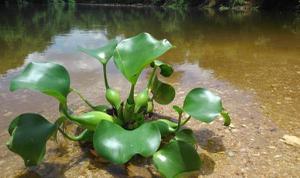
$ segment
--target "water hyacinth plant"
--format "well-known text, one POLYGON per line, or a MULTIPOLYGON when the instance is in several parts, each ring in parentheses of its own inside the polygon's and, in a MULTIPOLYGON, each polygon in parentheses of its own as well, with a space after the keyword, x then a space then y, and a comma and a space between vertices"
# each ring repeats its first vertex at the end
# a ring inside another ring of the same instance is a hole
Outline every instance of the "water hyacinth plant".
POLYGON ((10 124, 8 131, 11 137, 7 143, 9 149, 23 158, 26 166, 32 166, 41 163, 45 154, 47 140, 58 133, 73 141, 90 141, 98 155, 115 164, 123 164, 127 162, 135 155, 140 155, 144 157, 152 157, 153 163, 161 175, 165 177, 173 177, 199 170, 201 161, 195 148, 196 140, 192 130, 187 128, 183 127, 191 118, 207 123, 212 122, 217 116, 224 116, 224 125, 228 126, 230 122, 230 117, 223 107, 220 98, 205 88, 193 88, 186 96, 181 106, 173 106, 174 111, 178 114, 177 122, 165 119, 154 119, 148 114, 153 112, 154 103, 165 105, 171 103, 175 96, 175 89, 170 85, 160 80, 160 76, 168 77, 172 75, 174 69, 169 65, 157 59, 174 46, 167 40, 157 40, 148 33, 141 33, 136 36, 120 41, 113 40, 101 48, 93 49, 79 48, 85 53, 97 59, 103 66, 103 75, 105 83, 105 96, 110 106, 102 105, 95 106, 88 101, 76 90, 70 86, 70 77, 68 71, 61 65, 48 62, 30 62, 22 72, 11 81, 10 90, 29 89, 41 92, 57 99, 61 116, 53 123, 36 113, 24 113, 15 118, 10 124), (126 100, 122 101, 119 92, 111 87, 107 78, 106 65, 112 58, 118 69, 131 84, 131 88, 126 100), (74 115, 68 107, 67 100, 68 95, 73 92, 78 94, 92 110, 80 115, 74 115), (135 93, 135 86, 142 71, 149 66, 152 71, 144 89, 140 93, 135 93), (63 129, 66 119, 84 130, 78 135, 68 133, 63 129))

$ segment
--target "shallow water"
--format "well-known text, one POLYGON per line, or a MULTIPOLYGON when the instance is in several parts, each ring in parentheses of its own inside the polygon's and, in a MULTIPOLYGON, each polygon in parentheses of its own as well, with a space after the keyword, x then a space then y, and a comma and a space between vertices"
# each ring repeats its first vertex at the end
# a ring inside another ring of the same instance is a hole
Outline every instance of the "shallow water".
MULTIPOLYGON (((250 13, 218 13, 211 11, 202 12, 195 10, 184 12, 160 9, 144 8, 86 6, 68 7, 27 6, 23 7, 0 6, 0 102, 0 142, 4 143, 7 138, 6 129, 10 121, 20 113, 29 112, 38 112, 51 119, 56 119, 58 105, 54 99, 29 91, 19 91, 12 93, 8 91, 9 80, 17 74, 25 64, 31 61, 53 61, 64 65, 70 71, 73 87, 78 89, 93 102, 98 103, 104 102, 102 91, 103 87, 101 65, 95 60, 76 50, 78 46, 91 47, 99 47, 111 39, 116 38, 120 39, 132 36, 145 31, 150 33, 158 39, 166 38, 177 47, 166 54, 161 59, 173 65, 177 71, 171 78, 165 80, 176 85, 177 89, 186 91, 187 88, 196 87, 198 83, 205 84, 222 93, 223 83, 232 87, 232 93, 242 90, 254 96, 253 104, 259 105, 266 117, 290 134, 300 136, 300 124, 299 119, 300 99, 300 19, 295 14, 254 12, 250 13)), ((113 86, 126 94, 129 86, 111 62, 108 69, 113 86)), ((246 102, 248 100, 232 94, 233 100, 246 102)), ((78 98, 71 96, 71 104, 77 105, 78 98)), ((6 149, 2 143, 0 150, 6 149)), ((146 71, 141 78, 148 76, 146 71)))

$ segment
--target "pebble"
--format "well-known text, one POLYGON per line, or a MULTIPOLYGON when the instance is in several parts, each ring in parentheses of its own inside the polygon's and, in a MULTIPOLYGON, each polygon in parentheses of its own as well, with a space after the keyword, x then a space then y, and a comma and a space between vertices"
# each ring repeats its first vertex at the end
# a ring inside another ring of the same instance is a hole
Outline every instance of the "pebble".
POLYGON ((233 157, 235 155, 234 152, 230 151, 229 150, 228 155, 229 157, 233 157))
POLYGON ((240 149, 240 152, 246 152, 246 150, 247 149, 244 148, 240 149))
POLYGON ((8 117, 12 115, 14 113, 10 112, 8 112, 3 115, 4 117, 8 117))
POLYGON ((254 156, 260 156, 260 153, 256 153, 254 154, 252 155, 254 156))
POLYGON ((74 113, 76 114, 80 114, 86 111, 87 109, 87 107, 85 106, 80 106, 80 107, 76 109, 74 113))
POLYGON ((232 129, 232 132, 235 133, 239 132, 239 130, 237 129, 232 129))
POLYGON ((286 97, 283 99, 290 101, 293 99, 290 97, 286 97))
POLYGON ((151 173, 149 171, 146 167, 141 167, 131 164, 130 163, 127 167, 127 172, 128 170, 129 177, 139 177, 139 175, 143 175, 143 177, 148 178, 152 177, 151 173))
POLYGON ((276 147, 274 146, 268 146, 268 148, 272 149, 276 149, 276 147))
POLYGON ((282 155, 275 155, 274 158, 278 158, 282 157, 282 155))
POLYGON ((284 143, 289 145, 296 146, 300 147, 300 138, 292 135, 285 135, 279 140, 283 142, 284 142, 284 143))
POLYGON ((235 125, 232 123, 228 126, 233 129, 234 127, 235 129, 235 125))

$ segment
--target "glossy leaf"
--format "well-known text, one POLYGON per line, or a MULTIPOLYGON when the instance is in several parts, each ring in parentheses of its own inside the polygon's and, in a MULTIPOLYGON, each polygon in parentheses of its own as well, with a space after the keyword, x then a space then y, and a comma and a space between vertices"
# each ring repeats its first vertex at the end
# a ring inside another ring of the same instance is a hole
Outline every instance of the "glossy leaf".
POLYGON ((105 45, 99 48, 93 49, 89 49, 81 47, 79 49, 83 52, 95 58, 101 62, 102 64, 106 64, 113 55, 115 49, 118 43, 118 41, 116 40, 111 40, 105 45))
POLYGON ((66 69, 62 66, 58 64, 47 62, 48 63, 31 62, 26 66, 24 70, 11 81, 10 86, 10 91, 14 91, 18 89, 29 89, 39 91, 46 94, 57 98, 60 102, 64 103, 68 94, 70 90, 70 78, 68 73, 66 69))
POLYGON ((153 95, 153 99, 158 103, 164 105, 166 105, 172 102, 175 97, 175 90, 171 85, 164 83, 160 81, 159 81, 157 77, 155 77, 154 80, 153 85, 151 91, 153 95))
POLYGON ((155 166, 158 170, 164 177, 171 178, 175 177, 178 175, 188 172, 196 171, 200 169, 201 163, 198 153, 192 145, 186 142, 173 140, 168 144, 163 147, 157 152, 153 155, 153 161, 155 166))
POLYGON ((186 142, 191 144, 194 145, 196 144, 197 140, 192 130, 190 129, 183 129, 177 132, 176 133, 174 138, 177 140, 186 142))
POLYGON ((12 121, 9 127, 9 133, 11 137, 7 143, 7 146, 9 149, 22 157, 24 161, 26 166, 31 166, 39 164, 43 160, 45 153, 47 140, 53 135, 57 129, 56 125, 51 123, 44 118, 40 115, 32 113, 27 113, 19 116, 12 121))
POLYGON ((122 73, 128 81, 129 81, 133 84, 135 84, 139 76, 143 69, 157 58, 162 55, 172 47, 169 41, 165 39, 160 41, 156 39, 147 33, 140 33, 142 34, 126 39, 122 40, 117 46, 114 55, 114 61, 117 67, 122 73))
POLYGON ((194 118, 203 122, 204 122, 208 123, 212 121, 218 116, 219 116, 222 110, 222 105, 220 97, 216 95, 208 90, 203 88, 195 88, 188 93, 184 101, 183 110, 194 118))
POLYGON ((161 139, 160 133, 157 127, 150 122, 144 124, 134 130, 126 130, 119 126, 113 123, 106 121, 102 121, 97 127, 94 137, 93 142, 94 147, 98 154, 102 156, 106 159, 112 162, 117 164, 121 164, 126 163, 130 158, 136 154, 139 154, 145 157, 151 156, 156 152, 159 147, 161 139))
POLYGON ((165 77, 168 77, 172 75, 173 71, 173 70, 172 66, 161 61, 157 60, 155 60, 155 61, 151 63, 152 68, 153 67, 156 66, 160 68, 160 74, 165 77))
POLYGON ((174 133, 175 132, 177 127, 177 123, 164 119, 159 119, 152 122, 157 126, 158 130, 159 129, 162 136, 165 136, 171 133, 174 133))

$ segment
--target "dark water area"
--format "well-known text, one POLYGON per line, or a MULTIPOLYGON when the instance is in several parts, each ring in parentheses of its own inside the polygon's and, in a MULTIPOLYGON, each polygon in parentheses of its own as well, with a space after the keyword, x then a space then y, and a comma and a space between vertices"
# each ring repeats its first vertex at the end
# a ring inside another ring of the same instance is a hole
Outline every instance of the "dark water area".
MULTIPOLYGON (((95 60, 78 51, 78 46, 96 48, 115 38, 120 39, 130 37, 142 32, 147 32, 159 39, 166 38, 176 47, 161 58, 164 61, 173 65, 177 71, 171 78, 165 80, 174 84, 180 93, 187 91, 201 81, 209 87, 216 88, 222 95, 224 82, 232 88, 229 95, 235 101, 246 101, 237 107, 246 107, 248 100, 241 95, 233 94, 239 91, 243 91, 252 95, 254 99, 252 102, 262 109, 263 115, 290 134, 300 136, 300 98, 300 16, 294 13, 254 12, 250 13, 240 12, 223 12, 191 10, 185 12, 157 8, 109 7, 82 5, 65 7, 59 6, 30 5, 22 7, 0 5, 0 137, 0 142, 4 144, 7 137, 6 128, 11 120, 18 115, 25 112, 38 112, 53 120, 58 114, 57 109, 58 105, 54 99, 29 91, 9 92, 9 81, 28 63, 32 61, 51 61, 64 65, 70 73, 73 87, 78 89, 93 102, 98 103, 105 102, 102 91, 103 87, 101 65, 95 60)), ((129 87, 125 80, 114 66, 112 60, 107 69, 114 87, 126 95, 129 87)), ((74 98, 71 103, 77 106, 78 100, 74 98)), ((5 145, 1 144, 0 150, 6 150, 5 145)), ((140 78, 145 78, 147 71, 140 78)))

